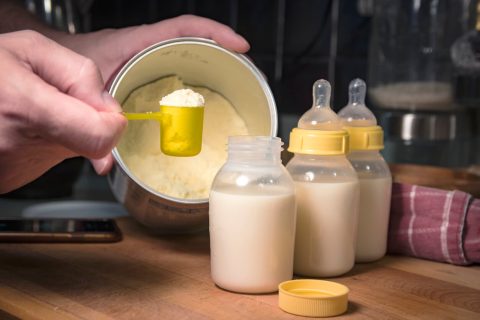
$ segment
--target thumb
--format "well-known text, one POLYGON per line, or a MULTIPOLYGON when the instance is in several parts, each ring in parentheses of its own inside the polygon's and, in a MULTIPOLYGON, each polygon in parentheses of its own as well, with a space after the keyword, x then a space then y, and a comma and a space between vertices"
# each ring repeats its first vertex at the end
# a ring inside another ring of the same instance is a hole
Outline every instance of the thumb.
POLYGON ((37 132, 47 140, 58 143, 78 154, 93 159, 100 159, 110 153, 118 141, 126 125, 127 121, 125 117, 119 113, 108 111, 98 111, 83 102, 72 97, 59 92, 47 85, 42 83, 33 91, 35 98, 35 103, 40 112, 30 113, 30 120, 33 125, 37 127, 37 132))

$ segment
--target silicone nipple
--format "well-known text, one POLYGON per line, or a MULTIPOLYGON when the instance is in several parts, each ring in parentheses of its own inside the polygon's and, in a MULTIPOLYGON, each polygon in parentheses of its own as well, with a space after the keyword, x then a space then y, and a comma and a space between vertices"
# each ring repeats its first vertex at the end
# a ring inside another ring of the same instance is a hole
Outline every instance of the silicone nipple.
POLYGON ((349 101, 347 105, 339 111, 338 115, 343 121, 345 125, 350 126, 358 127, 373 126, 377 125, 376 119, 373 113, 369 110, 365 104, 366 89, 366 85, 364 81, 358 78, 351 81, 349 85, 349 101))
POLYGON ((300 119, 298 123, 298 128, 305 129, 328 130, 341 130, 342 128, 341 120, 330 107, 331 86, 329 82, 323 79, 316 81, 313 86, 313 107, 305 113, 300 119))

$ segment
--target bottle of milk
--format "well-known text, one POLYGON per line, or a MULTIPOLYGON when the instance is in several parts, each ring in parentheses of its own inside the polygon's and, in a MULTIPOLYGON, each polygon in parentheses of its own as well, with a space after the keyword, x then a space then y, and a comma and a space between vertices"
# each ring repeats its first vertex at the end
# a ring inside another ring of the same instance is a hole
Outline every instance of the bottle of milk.
POLYGON ((383 132, 381 127, 377 125, 376 119, 372 112, 365 106, 366 83, 360 79, 351 80, 349 88, 349 103, 339 113, 350 136, 350 151, 348 158, 357 172, 360 184, 359 221, 355 261, 360 262, 369 262, 379 259, 385 255, 387 246, 387 238, 389 219, 392 179, 388 166, 379 152, 383 147, 383 132))
POLYGON ((211 257, 211 275, 214 281, 219 287, 232 291, 244 293, 264 293, 277 291, 280 283, 293 277, 293 256, 295 236, 296 208, 296 201, 293 181, 282 164, 280 156, 282 143, 280 138, 257 136, 235 136, 228 139, 228 159, 216 175, 211 190, 209 208, 209 222, 211 257))
POLYGON ((314 277, 328 277, 340 275, 349 271, 354 265, 358 207, 359 183, 354 169, 346 157, 348 149, 348 134, 343 128, 341 121, 335 113, 330 109, 330 100, 331 88, 327 80, 319 80, 314 83, 313 90, 313 107, 300 118, 298 128, 294 128, 291 133, 289 151, 295 154, 287 167, 295 183, 297 198, 297 223, 294 260, 294 272, 300 275, 314 277))

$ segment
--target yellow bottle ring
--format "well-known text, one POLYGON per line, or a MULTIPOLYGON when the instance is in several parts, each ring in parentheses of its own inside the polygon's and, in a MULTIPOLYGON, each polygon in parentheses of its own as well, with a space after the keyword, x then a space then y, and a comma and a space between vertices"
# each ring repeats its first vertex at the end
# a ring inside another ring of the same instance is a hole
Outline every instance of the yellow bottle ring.
POLYGON ((357 127, 352 127, 346 126, 345 129, 348 133, 350 137, 350 146, 349 144, 350 151, 363 150, 380 150, 384 148, 384 137, 382 128, 379 126, 357 127))
POLYGON ((295 153, 318 155, 340 155, 348 153, 349 149, 349 138, 346 130, 337 130, 333 131, 304 129, 298 128, 294 128, 290 134, 290 142, 288 151, 295 153))

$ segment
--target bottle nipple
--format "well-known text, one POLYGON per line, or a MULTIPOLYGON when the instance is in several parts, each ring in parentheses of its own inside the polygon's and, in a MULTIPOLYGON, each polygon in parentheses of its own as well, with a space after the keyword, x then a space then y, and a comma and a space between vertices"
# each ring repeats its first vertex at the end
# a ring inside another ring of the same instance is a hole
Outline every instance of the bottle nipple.
POLYGON ((331 88, 330 83, 326 80, 322 79, 316 81, 313 86, 313 107, 305 113, 300 119, 298 123, 298 128, 305 129, 328 130, 342 130, 342 125, 340 119, 330 107, 331 88))
POLYGON ((339 111, 338 115, 343 121, 345 125, 355 127, 359 127, 374 126, 378 124, 374 115, 368 108, 365 104, 366 89, 366 85, 364 81, 358 78, 351 81, 349 85, 349 101, 347 105, 339 111))

